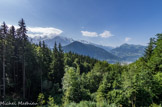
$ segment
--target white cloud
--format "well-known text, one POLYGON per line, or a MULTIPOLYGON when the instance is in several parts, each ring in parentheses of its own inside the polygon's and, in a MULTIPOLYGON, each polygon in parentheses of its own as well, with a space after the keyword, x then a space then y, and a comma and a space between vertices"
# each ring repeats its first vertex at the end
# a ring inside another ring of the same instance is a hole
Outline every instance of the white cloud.
POLYGON ((99 34, 96 32, 82 31, 81 32, 83 36, 93 37, 97 37, 108 38, 112 36, 113 36, 110 31, 105 30, 103 33, 99 34))
POLYGON ((52 38, 61 34, 63 31, 59 29, 51 27, 45 27, 47 28, 39 27, 29 27, 27 28, 28 32, 28 36, 32 38, 36 37, 47 38, 52 38))
POLYGON ((12 26, 16 27, 14 28, 17 29, 20 27, 18 26, 8 24, 6 25, 10 28, 12 26))
MULTIPOLYGON (((28 32, 27 33, 28 36, 32 38, 44 38, 44 39, 48 38, 52 38, 56 36, 59 36, 63 31, 59 29, 51 27, 27 27, 28 32)), ((17 30, 19 27, 20 26, 15 26, 14 24, 14 26, 17 30)), ((13 25, 8 25, 8 27, 11 27, 13 25)))
POLYGON ((131 38, 130 37, 126 37, 125 40, 125 42, 127 42, 131 40, 131 38))
POLYGON ((93 37, 97 37, 99 35, 95 32, 83 31, 81 31, 82 35, 84 36, 93 37))
POLYGON ((106 30, 102 33, 98 35, 104 38, 108 38, 112 36, 113 36, 110 31, 109 31, 106 30))

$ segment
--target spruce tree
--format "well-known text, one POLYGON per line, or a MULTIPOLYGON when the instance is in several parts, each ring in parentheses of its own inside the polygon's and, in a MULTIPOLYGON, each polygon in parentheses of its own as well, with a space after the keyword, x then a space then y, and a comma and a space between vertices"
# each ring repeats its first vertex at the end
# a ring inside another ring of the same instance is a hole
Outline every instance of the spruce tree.
POLYGON ((58 72, 59 68, 58 70, 58 50, 56 42, 55 43, 53 50, 52 58, 52 62, 50 66, 51 66, 51 72, 50 70, 49 75, 50 81, 51 79, 54 83, 58 83, 58 78, 57 80, 58 74, 59 70, 58 72))
POLYGON ((22 64, 23 78, 23 97, 25 100, 25 90, 26 92, 25 87, 25 76, 26 78, 25 73, 25 49, 28 38, 27 40, 27 33, 26 35, 27 31, 26 26, 24 21, 22 18, 18 23, 20 28, 18 30, 18 34, 20 38, 21 36, 22 44, 22 64))
MULTIPOLYGON (((1 94, 1 90, 3 81, 1 80, 3 80, 2 76, 3 72, 3 64, 2 66, 3 58, 2 60, 3 52, 2 54, 3 50, 2 36, 2 32, 1 34, 2 29, 0 29, 0 96, 2 96, 1 94)), ((0 97, 0 98, 1 98, 2 97, 0 97)))
POLYGON ((57 78, 61 78, 60 79, 59 83, 61 87, 62 83, 61 85, 62 82, 62 79, 64 75, 65 71, 64 73, 64 52, 63 52, 61 44, 59 43, 58 50, 59 52, 58 56, 59 54, 59 60, 58 58, 59 64, 59 77, 57 78))
POLYGON ((5 23, 4 21, 1 27, 2 31, 1 29, 2 33, 1 31, 2 36, 3 48, 3 59, 2 57, 3 63, 2 62, 3 66, 3 97, 5 100, 6 90, 6 55, 5 57, 6 53, 6 39, 5 41, 7 34, 7 28, 8 28, 6 24, 5 23))
POLYGON ((9 30, 9 34, 10 44, 12 46, 12 50, 13 52, 11 56, 11 58, 12 70, 10 71, 13 71, 13 82, 15 82, 15 59, 16 61, 15 56, 16 58, 15 54, 14 49, 15 51, 15 37, 16 33, 15 28, 14 26, 11 26, 9 30))
POLYGON ((155 39, 154 38, 150 38, 150 41, 147 48, 145 50, 144 60, 147 62, 150 58, 152 54, 153 50, 155 46, 155 39))

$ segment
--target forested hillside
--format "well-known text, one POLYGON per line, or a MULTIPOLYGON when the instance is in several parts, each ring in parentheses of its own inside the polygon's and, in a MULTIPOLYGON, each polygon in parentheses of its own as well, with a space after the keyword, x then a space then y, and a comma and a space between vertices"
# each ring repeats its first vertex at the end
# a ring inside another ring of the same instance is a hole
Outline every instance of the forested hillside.
POLYGON ((76 41, 68 45, 63 47, 63 50, 66 52, 71 52, 69 51, 79 54, 89 56, 93 58, 95 58, 99 60, 107 60, 114 61, 112 60, 116 61, 121 59, 120 58, 110 53, 103 49, 90 44, 84 44, 80 42, 76 41))
POLYGON ((146 49, 143 57, 139 58, 136 62, 128 65, 122 65, 119 63, 114 64, 110 64, 105 61, 100 61, 90 57, 76 54, 70 52, 66 53, 63 52, 61 44, 53 43, 53 50, 49 49, 44 42, 39 42, 39 44, 34 44, 30 42, 28 38, 27 33, 26 25, 23 19, 18 22, 19 28, 17 29, 12 25, 9 29, 5 23, 5 22, 1 25, 0 30, 0 101, 5 101, 16 102, 20 101, 37 102, 37 107, 47 106, 52 107, 120 107, 160 107, 162 103, 162 34, 157 34, 155 38, 151 38, 147 48, 146 49))

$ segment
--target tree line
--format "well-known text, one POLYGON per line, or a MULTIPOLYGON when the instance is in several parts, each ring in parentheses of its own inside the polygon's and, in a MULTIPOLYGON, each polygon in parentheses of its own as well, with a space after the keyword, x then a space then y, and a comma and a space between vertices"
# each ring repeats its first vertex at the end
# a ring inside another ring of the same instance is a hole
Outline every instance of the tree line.
POLYGON ((53 107, 57 106, 66 107, 81 107, 85 106, 88 107, 120 107, 118 106, 128 107, 151 106, 151 107, 158 106, 162 103, 162 34, 157 34, 155 38, 151 38, 147 48, 145 50, 145 54, 135 62, 129 65, 125 64, 124 65, 119 63, 114 64, 110 64, 105 61, 100 61, 90 57, 76 54, 71 52, 67 53, 63 52, 61 44, 54 43, 54 47, 52 50, 48 48, 44 41, 40 41, 39 44, 34 44, 28 39, 26 26, 25 22, 22 18, 18 23, 19 27, 16 30, 14 26, 8 27, 5 22, 1 25, 0 30, 0 100, 7 101, 34 101, 38 102, 38 106, 49 106, 53 107))

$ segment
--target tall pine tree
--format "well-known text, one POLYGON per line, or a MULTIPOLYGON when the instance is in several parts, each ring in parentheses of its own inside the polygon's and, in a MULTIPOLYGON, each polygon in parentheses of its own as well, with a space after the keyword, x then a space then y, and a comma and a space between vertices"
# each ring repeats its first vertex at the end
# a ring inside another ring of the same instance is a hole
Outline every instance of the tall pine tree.
POLYGON ((25 87, 26 87, 25 84, 25 77, 26 79, 25 72, 25 50, 26 44, 28 40, 27 37, 27 33, 26 35, 27 31, 26 26, 24 20, 22 19, 18 22, 19 26, 18 33, 19 37, 21 37, 22 43, 22 64, 23 78, 23 97, 25 100, 25 90, 26 92, 25 87))
POLYGON ((2 36, 3 48, 3 59, 2 57, 3 64, 2 62, 3 68, 3 98, 5 98, 6 92, 6 68, 5 70, 6 66, 6 61, 5 63, 6 59, 6 55, 5 57, 6 53, 6 39, 5 41, 7 34, 7 28, 8 28, 6 24, 5 23, 4 21, 1 27, 2 31, 1 29, 2 33, 1 31, 2 36))
POLYGON ((150 58, 153 52, 153 50, 155 46, 155 42, 154 38, 150 38, 150 41, 147 48, 145 50, 144 60, 147 62, 150 58))

